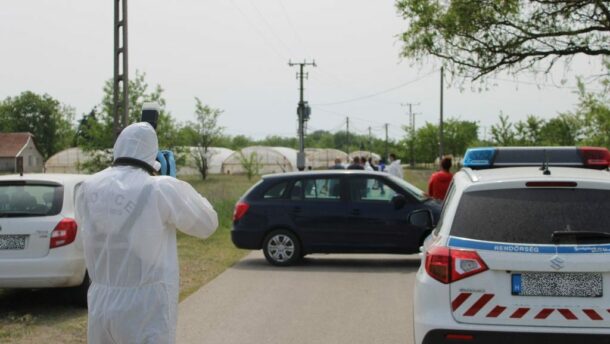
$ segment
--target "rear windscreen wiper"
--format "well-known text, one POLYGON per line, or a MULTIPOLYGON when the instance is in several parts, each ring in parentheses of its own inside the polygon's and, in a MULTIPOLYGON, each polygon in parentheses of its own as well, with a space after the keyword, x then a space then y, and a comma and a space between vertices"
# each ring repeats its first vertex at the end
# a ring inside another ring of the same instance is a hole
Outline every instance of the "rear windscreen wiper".
POLYGON ((610 241, 610 233, 605 232, 585 231, 556 231, 552 233, 552 239, 553 243, 558 244, 562 242, 562 241, 567 242, 596 241, 610 241))

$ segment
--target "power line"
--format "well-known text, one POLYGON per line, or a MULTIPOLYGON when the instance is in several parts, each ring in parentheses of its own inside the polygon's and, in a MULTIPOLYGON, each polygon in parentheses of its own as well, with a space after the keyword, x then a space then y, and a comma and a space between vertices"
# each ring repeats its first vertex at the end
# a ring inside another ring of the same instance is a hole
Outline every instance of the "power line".
POLYGON ((286 56, 280 53, 277 49, 268 39, 256 25, 255 26, 246 14, 245 14, 235 2, 234 0, 230 0, 231 3, 244 18, 246 21, 263 40, 274 52, 277 56, 279 58, 282 60, 286 60, 286 56))
POLYGON ((388 93, 407 86, 420 80, 436 72, 436 69, 430 72, 419 77, 415 79, 387 89, 367 95, 341 101, 323 103, 313 104, 313 106, 325 106, 343 104, 362 100, 378 96, 383 94, 388 93))
POLYGON ((267 20, 262 13, 255 4, 255 1, 250 1, 249 3, 251 4, 257 14, 268 28, 271 33, 285 50, 291 55, 293 55, 293 51, 288 46, 280 37, 275 31, 274 29, 267 20))
POLYGON ((306 45, 293 24, 288 12, 283 4, 282 0, 278 0, 277 2, 278 2, 286 20, 288 23, 292 31, 299 42, 304 51, 307 52, 306 45))
MULTIPOLYGON (((329 114, 335 116, 346 117, 345 112, 339 112, 330 110, 320 107, 315 106, 316 110, 317 111, 321 111, 329 114)), ((350 119, 353 119, 358 120, 364 122, 368 124, 372 124, 378 126, 383 126, 384 124, 385 123, 372 121, 360 117, 350 116, 350 119)), ((312 107, 314 107, 313 104, 312 107)))

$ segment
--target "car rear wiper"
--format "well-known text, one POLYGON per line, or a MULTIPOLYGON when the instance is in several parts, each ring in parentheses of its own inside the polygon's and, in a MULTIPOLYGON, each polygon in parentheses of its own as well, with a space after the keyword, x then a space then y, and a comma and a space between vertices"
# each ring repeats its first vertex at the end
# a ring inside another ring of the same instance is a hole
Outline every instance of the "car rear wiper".
POLYGON ((561 239, 567 239, 568 242, 591 241, 610 241, 610 233, 605 232, 587 231, 556 231, 552 233, 552 239, 553 243, 558 244, 563 240, 561 239))

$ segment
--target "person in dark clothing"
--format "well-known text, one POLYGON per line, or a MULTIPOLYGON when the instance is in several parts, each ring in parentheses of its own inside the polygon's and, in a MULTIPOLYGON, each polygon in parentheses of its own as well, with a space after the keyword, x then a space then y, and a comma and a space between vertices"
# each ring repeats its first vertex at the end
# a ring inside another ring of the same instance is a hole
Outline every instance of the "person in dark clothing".
POLYGON ((349 170, 364 170, 364 168, 361 163, 360 158, 361 157, 355 156, 353 159, 352 163, 346 168, 349 170))
POLYGON ((345 169, 345 168, 342 164, 342 160, 338 158, 334 161, 335 164, 328 169, 345 169))

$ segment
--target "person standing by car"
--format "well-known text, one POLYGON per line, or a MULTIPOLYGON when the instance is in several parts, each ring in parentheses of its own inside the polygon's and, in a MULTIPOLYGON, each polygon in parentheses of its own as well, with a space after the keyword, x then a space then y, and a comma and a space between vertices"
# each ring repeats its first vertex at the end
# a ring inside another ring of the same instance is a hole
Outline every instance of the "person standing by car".
POLYGON ((388 175, 389 174, 401 179, 404 179, 404 175, 400 160, 399 160, 393 152, 389 156, 390 165, 387 168, 388 175))
POLYGON ((441 160, 440 167, 441 165, 441 170, 432 174, 429 180, 428 185, 428 193, 430 197, 441 200, 444 200, 448 189, 453 177, 452 173, 450 171, 452 165, 452 161, 451 157, 445 157, 441 160))
POLYGON ((179 273, 176 237, 177 229, 195 237, 206 238, 214 232, 218 225, 217 214, 210 203, 187 183, 168 176, 152 177, 160 164, 156 161, 158 141, 154 128, 148 123, 143 122, 130 125, 121 132, 114 146, 114 164, 81 184, 76 194, 76 220, 82 232, 86 266, 92 283, 88 293, 88 343, 174 343, 177 320, 177 310, 179 290, 179 273))
POLYGON ((360 162, 360 158, 357 156, 356 155, 353 159, 352 163, 346 168, 349 170, 364 170, 364 168, 361 164, 360 162))
POLYGON ((335 164, 328 169, 337 169, 341 170, 346 168, 342 165, 342 160, 340 158, 336 158, 334 161, 335 164))

